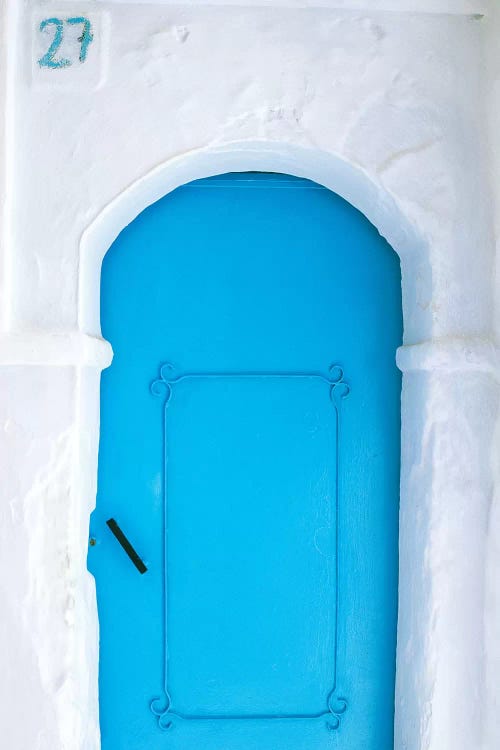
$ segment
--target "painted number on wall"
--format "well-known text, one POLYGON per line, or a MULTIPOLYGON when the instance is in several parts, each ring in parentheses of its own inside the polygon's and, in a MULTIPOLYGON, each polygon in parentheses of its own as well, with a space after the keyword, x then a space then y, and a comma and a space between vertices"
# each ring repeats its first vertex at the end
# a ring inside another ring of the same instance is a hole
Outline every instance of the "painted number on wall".
POLYGON ((87 57, 88 49, 93 39, 92 27, 90 22, 87 18, 78 16, 65 19, 65 20, 53 17, 44 19, 40 23, 40 32, 48 34, 52 33, 52 37, 50 45, 45 53, 38 60, 39 66, 43 68, 56 69, 64 68, 73 65, 74 62, 84 63, 87 57), (81 26, 81 34, 77 37, 75 47, 74 56, 61 56, 60 51, 68 26, 71 27, 81 26))

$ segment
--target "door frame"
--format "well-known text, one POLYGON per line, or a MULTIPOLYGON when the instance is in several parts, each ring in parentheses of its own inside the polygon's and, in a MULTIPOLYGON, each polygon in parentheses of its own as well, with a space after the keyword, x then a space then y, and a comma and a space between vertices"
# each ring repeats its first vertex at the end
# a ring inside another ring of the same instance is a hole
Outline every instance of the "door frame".
MULTIPOLYGON (((432 409, 440 409, 453 429, 454 417, 475 387, 475 378, 469 382, 469 374, 485 376, 485 388, 489 389, 499 363, 498 352, 493 342, 465 335, 443 338, 433 328, 432 306, 419 303, 436 292, 435 258, 427 241, 407 218, 401 205, 377 180, 338 156, 317 149, 260 140, 197 150, 161 164, 126 188, 94 219, 81 238, 79 260, 79 337, 84 347, 78 404, 84 438, 79 448, 80 488, 88 511, 88 498, 95 498, 99 425, 99 372, 112 361, 111 346, 101 338, 99 309, 101 261, 120 231, 144 209, 182 184, 223 173, 253 171, 278 172, 312 180, 330 189, 359 209, 375 226, 401 258, 404 331, 403 346, 394 354, 403 373, 401 422, 402 434, 399 558, 399 602, 396 677, 395 747, 416 747, 422 736, 432 744, 429 708, 441 686, 455 694, 448 699, 464 706, 464 687, 481 669, 475 649, 464 653, 462 666, 458 671, 454 651, 470 638, 469 624, 458 617, 456 599, 445 592, 462 587, 477 590, 482 571, 480 558, 461 555, 460 541, 454 538, 453 565, 444 572, 434 565, 434 536, 447 531, 443 518, 436 526, 436 514, 442 515, 441 492, 447 483, 455 481, 451 463, 438 461, 435 442, 429 437, 432 409), (449 654, 441 658, 437 675, 434 647, 453 622, 449 654), (436 632, 436 607, 440 614, 436 632), (447 663, 452 671, 446 674, 447 663)), ((97 685, 97 647, 95 641, 96 606, 94 593, 89 605, 91 626, 87 634, 92 641, 96 660, 91 666, 93 684, 97 685)), ((490 432, 479 440, 484 450, 489 450, 490 432)), ((479 439, 480 426, 473 439, 479 439)), ((482 597, 482 588, 475 600, 482 597)))

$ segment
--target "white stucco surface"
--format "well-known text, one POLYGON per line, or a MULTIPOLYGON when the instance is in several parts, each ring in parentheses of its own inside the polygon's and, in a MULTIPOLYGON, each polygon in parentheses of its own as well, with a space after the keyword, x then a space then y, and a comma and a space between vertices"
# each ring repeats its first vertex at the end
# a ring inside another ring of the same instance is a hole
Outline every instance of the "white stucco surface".
MULTIPOLYGON (((492 471, 494 483, 488 504, 485 590, 484 645, 485 660, 484 667, 485 690, 484 733, 483 738, 484 748, 490 748, 500 744, 500 589, 498 582, 500 565, 500 427, 497 422, 494 440, 492 462, 492 471)), ((500 151, 498 140, 500 129, 500 58, 498 42, 500 38, 500 3, 493 3, 489 12, 489 22, 485 29, 486 34, 484 59, 487 76, 486 81, 486 111, 489 127, 489 177, 492 188, 492 211, 494 218, 494 229, 496 253, 494 284, 496 291, 494 302, 494 335, 497 341, 500 334, 500 281, 498 255, 500 247, 500 151)))
POLYGON ((100 370, 111 361, 110 347, 99 338, 99 263, 117 233, 150 203, 183 182, 213 174, 254 169, 285 172, 314 179, 344 196, 366 214, 401 256, 406 344, 397 356, 403 373, 399 631, 395 728, 397 750, 495 750, 500 744, 498 697, 500 686, 500 605, 495 581, 500 559, 498 494, 498 324, 496 242, 500 225, 500 173, 496 129, 500 111, 499 22, 497 9, 482 19, 487 5, 473 0, 404 3, 378 2, 367 11, 362 0, 328 3, 190 4, 6 0, 3 8, 2 41, 3 154, 1 247, 0 434, 2 461, 0 491, 0 570, 2 654, 0 677, 2 744, 12 750, 97 750, 99 741, 97 702, 97 623, 93 581, 86 571, 88 516, 95 500, 100 370), (94 38, 84 64, 75 59, 75 37, 66 36, 60 51, 75 63, 60 69, 41 68, 38 62, 53 37, 38 29, 43 18, 82 16, 91 20, 94 38))

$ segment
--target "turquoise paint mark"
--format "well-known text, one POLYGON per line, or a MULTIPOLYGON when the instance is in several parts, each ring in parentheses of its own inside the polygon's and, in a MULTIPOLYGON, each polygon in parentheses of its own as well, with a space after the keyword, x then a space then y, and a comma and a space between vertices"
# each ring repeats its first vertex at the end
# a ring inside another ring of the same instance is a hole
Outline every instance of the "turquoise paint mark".
POLYGON ((66 20, 69 25, 83 24, 83 30, 81 36, 77 39, 81 44, 79 59, 80 63, 85 62, 87 55, 89 45, 93 40, 92 27, 90 21, 83 17, 73 17, 66 20))
POLYGON ((51 25, 55 26, 55 30, 54 37, 50 46, 46 53, 38 60, 39 67, 46 67, 52 69, 56 69, 71 66, 71 61, 66 58, 54 59, 63 41, 63 20, 56 18, 49 18, 43 20, 40 24, 40 31, 44 31, 51 25))
MULTIPOLYGON (((40 24, 40 31, 44 31, 50 26, 54 26, 55 30, 54 37, 48 50, 38 61, 39 67, 46 67, 52 69, 57 69, 71 66, 73 64, 70 59, 63 57, 59 59, 55 59, 63 41, 64 33, 64 20, 57 18, 46 18, 40 24)), ((89 47, 94 38, 90 21, 84 17, 73 17, 66 19, 66 24, 72 25, 83 24, 83 29, 81 35, 77 38, 80 45, 79 59, 80 63, 84 63, 87 57, 89 47)))

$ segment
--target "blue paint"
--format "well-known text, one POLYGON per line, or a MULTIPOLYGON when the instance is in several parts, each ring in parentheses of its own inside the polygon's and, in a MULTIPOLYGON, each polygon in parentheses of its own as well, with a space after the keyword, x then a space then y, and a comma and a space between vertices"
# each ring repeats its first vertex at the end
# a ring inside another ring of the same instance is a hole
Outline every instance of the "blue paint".
POLYGON ((54 59, 63 41, 63 20, 56 18, 49 18, 43 20, 40 24, 40 31, 45 31, 50 25, 55 27, 53 40, 47 51, 38 61, 39 66, 53 69, 57 69, 69 66, 71 65, 71 61, 66 58, 54 59))
POLYGON ((402 332, 399 262, 395 254, 364 217, 339 197, 310 182, 279 175, 227 175, 186 185, 147 209, 121 233, 104 260, 102 279, 102 324, 116 354, 111 368, 103 373, 98 502, 91 523, 90 570, 95 574, 101 630, 100 699, 103 750, 192 750, 324 750, 390 750, 392 741, 397 584, 397 537, 399 478, 399 375, 393 360, 402 332), (149 570, 141 575, 105 524, 113 517, 149 570))
MULTIPOLYGON (((52 69, 58 69, 68 67, 72 65, 72 61, 67 58, 54 59, 63 42, 64 32, 64 20, 57 18, 49 18, 41 21, 39 28, 43 32, 51 26, 55 27, 53 39, 47 51, 38 61, 39 67, 46 67, 52 69)), ((79 16, 66 19, 67 25, 75 25, 82 24, 83 28, 82 33, 78 40, 80 44, 79 60, 81 64, 86 61, 89 46, 93 40, 92 27, 90 22, 87 18, 79 16)))
POLYGON ((93 39, 92 28, 89 20, 87 18, 81 17, 74 17, 66 19, 69 25, 75 25, 82 24, 83 28, 82 33, 78 40, 81 44, 79 58, 80 63, 84 63, 87 57, 88 48, 93 39))

